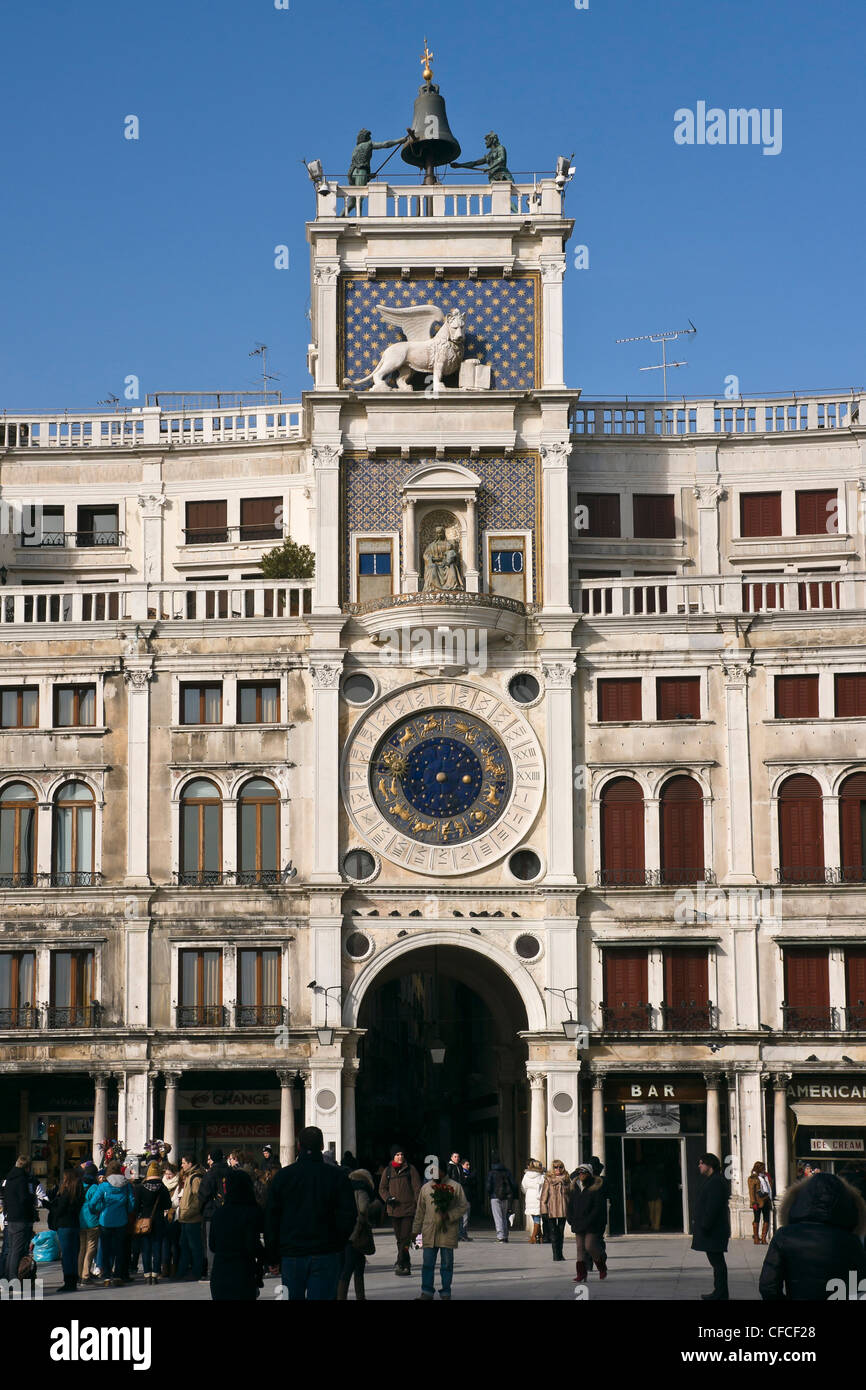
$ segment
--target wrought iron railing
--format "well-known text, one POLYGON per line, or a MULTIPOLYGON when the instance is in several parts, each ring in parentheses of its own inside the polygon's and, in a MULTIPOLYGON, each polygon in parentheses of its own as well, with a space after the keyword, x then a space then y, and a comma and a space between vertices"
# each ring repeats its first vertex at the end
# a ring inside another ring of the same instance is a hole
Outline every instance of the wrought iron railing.
POLYGON ((100 872, 90 871, 53 871, 51 872, 25 873, 0 875, 0 889, 40 888, 69 888, 96 887, 102 884, 104 875, 100 872))
POLYGON ((840 1017, 840 1027, 842 1031, 862 1032, 866 1030, 866 1001, 860 1000, 836 1010, 840 1017))
POLYGON ((125 532, 116 528, 105 531, 87 531, 57 532, 47 531, 31 536, 23 532, 19 543, 22 548, 57 549, 107 547, 124 547, 126 542, 125 532))
POLYGON ((704 1003, 692 1001, 682 1001, 675 1004, 664 1003, 661 1008, 664 1031, 708 1031, 717 1029, 717 1012, 711 1001, 704 1003))
POLYGON ((646 869, 601 869, 596 872, 596 885, 610 887, 685 886, 701 884, 714 885, 717 879, 713 870, 701 867, 646 869))
POLYGON ((652 1006, 640 1002, 635 1004, 602 1005, 602 1024, 604 1032, 618 1032, 649 1031, 652 1025, 652 1006))
POLYGON ((209 870, 181 871, 173 874, 173 882, 179 886, 237 886, 241 887, 260 886, 276 886, 288 882, 296 876, 296 871, 291 862, 282 869, 264 870, 209 870))
POLYGON ((102 1006, 95 1000, 87 1004, 67 1006, 49 1005, 45 1011, 46 1028, 53 1029, 78 1028, 92 1028, 99 1027, 102 1021, 102 1006))
POLYGON ((841 873, 840 868, 820 866, 779 866, 776 871, 776 878, 779 883, 796 885, 819 884, 838 884, 841 880, 841 873))
POLYGON ((185 545, 215 544, 245 542, 262 543, 266 542, 277 543, 283 539, 283 532, 281 526, 258 523, 249 524, 184 528, 185 545))
POLYGON ((37 1028, 39 1024, 39 1010, 33 1005, 28 1004, 20 1006, 0 1008, 0 1029, 12 1029, 16 1028, 31 1029, 37 1028))
POLYGON ((837 1011, 834 1006, 794 1005, 782 1003, 783 1027, 786 1032, 822 1032, 835 1031, 837 1026, 837 1011))
POLYGON ((207 1004, 205 1005, 179 1005, 176 1009, 176 1020, 178 1028, 197 1027, 225 1027, 227 1020, 227 1009, 221 1004, 207 1004))
POLYGON ((283 1025, 285 1021, 285 1008, 281 1005, 265 1005, 259 1004, 253 1005, 241 1004, 236 1006, 235 1013, 235 1021, 236 1027, 277 1027, 283 1025))

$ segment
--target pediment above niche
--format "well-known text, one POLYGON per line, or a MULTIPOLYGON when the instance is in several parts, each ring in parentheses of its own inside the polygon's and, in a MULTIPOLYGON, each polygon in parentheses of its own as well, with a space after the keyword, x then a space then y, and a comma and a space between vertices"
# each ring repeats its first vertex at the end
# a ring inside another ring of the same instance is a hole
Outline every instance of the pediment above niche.
POLYGON ((423 464, 411 472, 402 485, 402 493, 405 498, 415 497, 446 496, 463 496, 475 494, 480 486, 480 478, 468 468, 460 464, 437 461, 423 464))

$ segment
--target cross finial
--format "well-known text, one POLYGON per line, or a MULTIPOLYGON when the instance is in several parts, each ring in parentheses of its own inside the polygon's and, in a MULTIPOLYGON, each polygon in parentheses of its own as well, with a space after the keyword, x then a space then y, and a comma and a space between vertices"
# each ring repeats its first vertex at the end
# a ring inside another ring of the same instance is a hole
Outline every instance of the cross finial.
POLYGON ((432 78, 433 74, 430 66, 430 62, 434 55, 428 48, 428 43, 426 35, 424 39, 425 49, 419 60, 424 64, 422 75, 425 82, 429 82, 432 78))

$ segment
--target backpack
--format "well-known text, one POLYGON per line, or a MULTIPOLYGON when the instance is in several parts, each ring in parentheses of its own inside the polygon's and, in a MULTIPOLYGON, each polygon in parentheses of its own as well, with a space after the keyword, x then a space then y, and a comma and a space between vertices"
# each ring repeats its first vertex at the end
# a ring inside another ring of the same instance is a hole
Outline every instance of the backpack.
POLYGON ((508 1200, 512 1195, 512 1185, 507 1171, 503 1169, 499 1169, 494 1173, 493 1188, 493 1195, 500 1200, 508 1200))

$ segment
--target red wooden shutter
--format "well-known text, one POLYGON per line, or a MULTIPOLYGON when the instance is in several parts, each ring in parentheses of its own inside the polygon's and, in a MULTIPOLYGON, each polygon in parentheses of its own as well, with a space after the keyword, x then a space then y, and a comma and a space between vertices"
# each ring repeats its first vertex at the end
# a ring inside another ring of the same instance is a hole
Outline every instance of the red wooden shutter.
POLYGON ((588 511, 587 526, 578 531, 578 535, 584 535, 592 537, 621 537, 620 494, 579 493, 578 504, 586 507, 588 511))
POLYGON ((646 951, 609 950, 605 950, 605 1026, 621 1030, 646 1029, 649 1025, 649 1015, 647 1006, 648 984, 648 955, 646 951))
POLYGON ((824 882, 823 812, 822 794, 819 784, 810 776, 799 774, 787 779, 779 793, 780 862, 782 882, 824 882))
POLYGON ((845 952, 846 978, 847 1028, 861 1030, 866 1028, 866 947, 848 947, 845 952))
POLYGON ((866 773, 857 773, 846 779, 840 790, 840 828, 842 876, 845 881, 862 882, 866 876, 866 792, 866 773))
POLYGON ((741 494, 741 537, 780 536, 782 532, 781 523, 781 494, 776 492, 741 494))
POLYGON ((837 489, 827 489, 800 491, 796 492, 796 527, 798 535, 814 535, 837 534, 832 528, 838 524, 835 508, 838 500, 837 489))
POLYGON ((633 507, 634 533, 635 538, 676 538, 674 495, 633 494, 633 507))
POLYGON ((641 682, 640 678, 598 680, 598 702, 599 712, 598 717, 600 722, 641 720, 641 682))
POLYGON ((223 500, 213 501, 187 502, 186 507, 186 540, 188 544, 202 543, 211 544, 227 541, 227 502, 223 500))
POLYGON ((277 520, 282 504, 282 497, 267 497, 263 498, 241 498, 240 511, 240 539, 245 540, 266 540, 279 538, 282 532, 277 520))
POLYGON ((661 847, 662 881, 666 883, 694 883, 704 877, 703 796, 700 786, 689 776, 679 776, 673 778, 664 785, 661 795, 661 847))
POLYGON ((824 1029, 830 1027, 829 988, 829 953, 827 949, 813 948, 797 948, 785 950, 785 1000, 787 1007, 786 1026, 795 1030, 824 1029))
POLYGON ((644 803, 640 786, 630 778, 618 778, 604 788, 602 799, 601 835, 601 858, 603 882, 614 885, 644 884, 645 875, 644 840, 644 803))
POLYGON ((858 673, 840 674, 835 676, 835 714, 839 717, 859 717, 866 716, 866 674, 858 673))
POLYGON ((817 675, 797 675, 795 676, 776 676, 775 681, 775 710, 776 718, 817 718, 819 711, 819 688, 817 675))
POLYGON ((706 948, 668 950, 664 952, 665 1000, 664 1016, 667 1027, 685 1029, 707 1027, 709 1023, 709 999, 708 958, 706 948))
POLYGON ((700 677, 686 677, 682 678, 657 678, 657 719, 668 720, 679 718, 700 718, 700 677))

